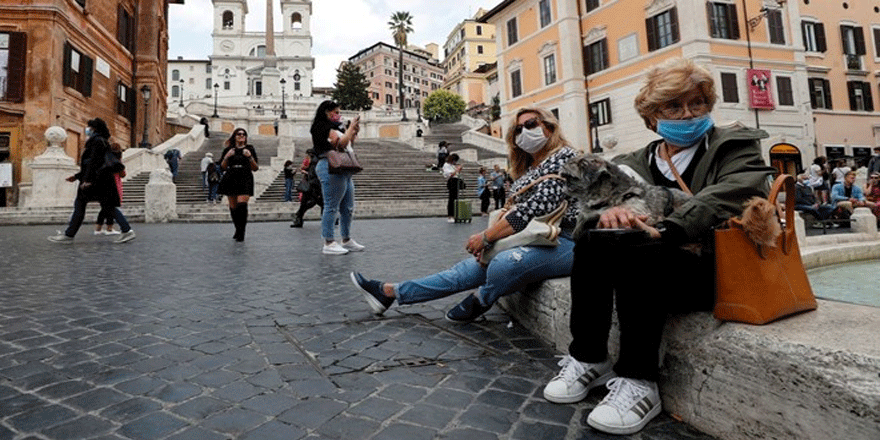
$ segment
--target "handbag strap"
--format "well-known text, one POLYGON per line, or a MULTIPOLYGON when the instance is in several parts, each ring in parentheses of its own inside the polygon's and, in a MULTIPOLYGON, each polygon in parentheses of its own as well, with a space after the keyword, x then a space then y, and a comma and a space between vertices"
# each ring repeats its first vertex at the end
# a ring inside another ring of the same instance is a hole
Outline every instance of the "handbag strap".
POLYGON ((519 196, 530 189, 534 186, 542 181, 554 178, 562 180, 565 180, 565 178, 558 174, 547 174, 540 177, 517 191, 508 198, 504 205, 503 209, 508 210, 513 206, 515 197, 519 196))
POLYGON ((682 190, 687 194, 692 196, 693 194, 687 185, 683 180, 669 157, 665 142, 658 147, 658 156, 666 162, 675 178, 682 190))

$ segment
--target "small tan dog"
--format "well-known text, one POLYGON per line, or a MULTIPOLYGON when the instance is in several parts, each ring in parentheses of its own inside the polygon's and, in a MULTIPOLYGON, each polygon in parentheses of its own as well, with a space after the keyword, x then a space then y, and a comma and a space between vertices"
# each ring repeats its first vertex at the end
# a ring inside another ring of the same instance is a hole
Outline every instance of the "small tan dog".
POLYGON ((780 222, 778 216, 777 208, 766 199, 759 197, 753 197, 745 204, 745 208, 741 217, 741 222, 744 230, 749 238, 756 244, 761 246, 774 247, 777 245, 777 239, 782 232, 780 222))

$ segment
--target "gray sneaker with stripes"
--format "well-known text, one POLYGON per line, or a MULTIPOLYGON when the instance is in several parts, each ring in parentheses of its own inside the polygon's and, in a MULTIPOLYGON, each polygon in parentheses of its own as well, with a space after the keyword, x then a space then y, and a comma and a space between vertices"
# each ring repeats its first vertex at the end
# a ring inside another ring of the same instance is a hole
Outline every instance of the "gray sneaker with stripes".
POLYGON ((573 403, 583 400, 592 389, 605 384, 610 379, 615 377, 610 360, 597 364, 584 363, 578 361, 570 355, 565 355, 558 364, 562 369, 545 387, 543 393, 546 400, 556 403, 573 403))
POLYGON ((590 426, 602 432, 620 435, 626 435, 638 432, 651 420, 661 412, 661 403, 657 383, 648 381, 619 377, 611 379, 607 383, 609 393, 589 415, 587 421, 590 426))

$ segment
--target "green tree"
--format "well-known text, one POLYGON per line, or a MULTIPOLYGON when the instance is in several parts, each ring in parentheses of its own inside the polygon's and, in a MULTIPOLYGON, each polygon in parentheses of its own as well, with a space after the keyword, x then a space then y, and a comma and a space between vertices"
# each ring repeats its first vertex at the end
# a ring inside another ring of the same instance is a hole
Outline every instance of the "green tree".
POLYGON ((460 120, 461 116, 466 111, 466 104, 461 96, 448 91, 444 89, 437 89, 428 96, 424 103, 424 114, 428 119, 439 122, 452 122, 460 120))
POLYGON ((413 16, 408 12, 404 11, 399 11, 392 14, 391 18, 388 24, 395 42, 399 49, 399 61, 398 84, 400 107, 402 114, 402 120, 406 121, 404 92, 405 86, 403 80, 403 52, 407 44, 407 35, 413 32, 412 23, 413 16))
POLYGON ((343 110, 370 110, 373 102, 369 95, 368 89, 370 82, 362 72, 359 67, 349 62, 344 62, 337 70, 337 79, 334 85, 335 89, 332 95, 333 100, 337 102, 343 110))

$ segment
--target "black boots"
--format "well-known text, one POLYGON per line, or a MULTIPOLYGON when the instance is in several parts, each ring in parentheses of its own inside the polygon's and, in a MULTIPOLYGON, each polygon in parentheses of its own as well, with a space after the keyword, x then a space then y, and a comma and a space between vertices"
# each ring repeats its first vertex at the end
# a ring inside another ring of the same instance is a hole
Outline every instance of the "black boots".
POLYGON ((294 219, 290 227, 295 228, 302 228, 303 226, 303 219, 302 217, 297 215, 294 219))
POLYGON ((235 232, 232 238, 239 242, 244 241, 244 238, 248 215, 248 203, 238 203, 235 208, 230 208, 230 214, 235 228, 235 232))

